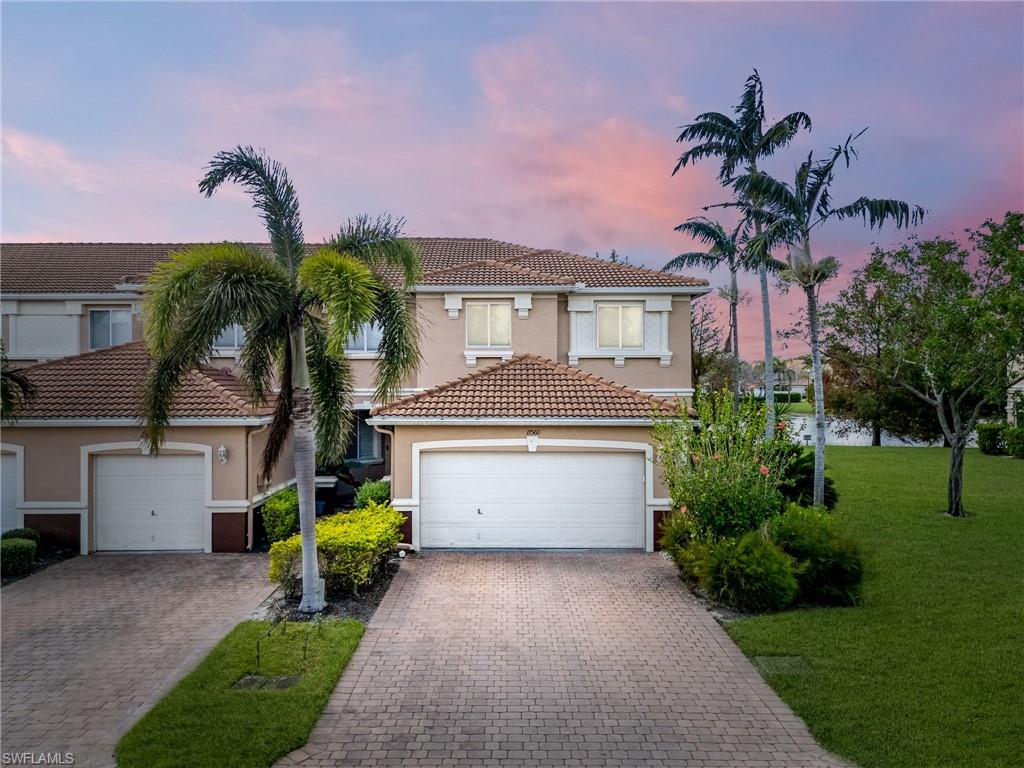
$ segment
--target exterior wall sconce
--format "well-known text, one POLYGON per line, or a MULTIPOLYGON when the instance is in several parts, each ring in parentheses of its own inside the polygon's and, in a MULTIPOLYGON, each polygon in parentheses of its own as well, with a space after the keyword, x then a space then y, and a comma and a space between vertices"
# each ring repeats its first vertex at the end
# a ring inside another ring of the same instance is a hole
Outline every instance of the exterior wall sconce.
POLYGON ((226 464, 228 461, 229 451, 222 443, 217 450, 217 455, 218 459, 221 464, 226 464))

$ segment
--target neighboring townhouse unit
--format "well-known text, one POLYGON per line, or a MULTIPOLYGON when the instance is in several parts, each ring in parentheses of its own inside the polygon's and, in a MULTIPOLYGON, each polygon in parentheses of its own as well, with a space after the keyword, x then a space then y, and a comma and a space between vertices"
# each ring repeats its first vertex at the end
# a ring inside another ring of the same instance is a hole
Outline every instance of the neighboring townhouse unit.
MULTIPOLYGON (((657 515, 669 504, 653 466, 649 430, 651 412, 665 412, 665 399, 691 396, 690 300, 709 291, 706 281, 578 255, 485 239, 411 238, 424 268, 413 294, 423 360, 397 402, 386 405, 371 400, 379 333, 371 324, 352 337, 347 353, 355 376, 358 424, 348 458, 375 475, 392 474, 396 506, 409 514, 407 540, 415 546, 653 547, 657 515)), ((270 488, 256 486, 255 470, 269 413, 251 405, 232 371, 245 334, 240 327, 225 328, 205 369, 195 372, 178 401, 168 448, 157 457, 143 456, 138 444, 138 393, 149 361, 142 344, 141 288, 152 267, 183 244, 58 244, 0 245, 0 289, 4 345, 13 364, 26 365, 41 394, 3 435, 3 527, 29 522, 61 532, 84 552, 108 549, 240 549, 252 544, 252 508, 291 476, 286 456, 270 488)))

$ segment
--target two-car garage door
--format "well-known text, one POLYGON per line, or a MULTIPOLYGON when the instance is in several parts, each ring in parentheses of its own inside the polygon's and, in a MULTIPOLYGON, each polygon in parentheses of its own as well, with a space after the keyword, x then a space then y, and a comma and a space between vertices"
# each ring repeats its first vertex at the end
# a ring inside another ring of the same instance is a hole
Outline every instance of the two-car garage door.
POLYGON ((423 452, 420 461, 420 546, 426 548, 642 548, 644 544, 644 455, 636 453, 423 452))
POLYGON ((197 455, 164 455, 158 456, 113 455, 96 457, 94 466, 95 550, 203 550, 205 537, 204 457, 197 455))

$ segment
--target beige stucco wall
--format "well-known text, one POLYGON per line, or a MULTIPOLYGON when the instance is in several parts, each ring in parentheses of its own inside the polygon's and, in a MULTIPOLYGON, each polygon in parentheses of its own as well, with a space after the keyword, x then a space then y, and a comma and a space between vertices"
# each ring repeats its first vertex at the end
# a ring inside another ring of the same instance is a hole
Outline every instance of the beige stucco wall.
MULTIPOLYGON (((392 442, 392 490, 394 498, 410 498, 412 494, 412 445, 418 442, 449 440, 473 440, 515 438, 525 438, 528 429, 539 429, 541 439, 593 440, 650 443, 650 428, 641 426, 614 427, 600 426, 543 426, 539 427, 488 425, 442 426, 417 426, 392 427, 395 436, 392 442)), ((652 495, 656 498, 668 497, 659 468, 654 466, 655 487, 652 495)), ((473 447, 452 450, 525 452, 527 448, 517 446, 508 448, 473 447)), ((615 450, 600 448, 552 448, 540 446, 538 451, 571 452, 590 450, 615 450)))

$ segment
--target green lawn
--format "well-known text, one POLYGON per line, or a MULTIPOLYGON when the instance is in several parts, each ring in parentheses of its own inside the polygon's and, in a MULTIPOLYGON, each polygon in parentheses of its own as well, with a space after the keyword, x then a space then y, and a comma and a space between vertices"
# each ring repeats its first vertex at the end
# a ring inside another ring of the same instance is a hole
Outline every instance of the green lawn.
POLYGON ((812 415, 814 412, 814 403, 806 400, 800 400, 802 401, 780 405, 780 407, 784 407, 789 415, 812 415))
POLYGON ((362 623, 349 619, 315 624, 296 623, 275 627, 272 636, 261 641, 261 664, 256 666, 256 641, 269 630, 270 621, 245 621, 229 633, 193 672, 188 675, 123 737, 116 750, 119 768, 258 768, 271 765, 280 757, 303 745, 364 632, 362 623), (232 686, 241 676, 254 673, 267 676, 305 674, 300 683, 286 690, 232 690, 232 686), (307 658, 303 653, 308 634, 307 658))
POLYGON ((801 655, 812 670, 802 675, 771 675, 768 681, 806 722, 823 746, 863 766, 979 768, 1020 765, 1024 755, 1024 462, 968 451, 965 469, 965 503, 971 516, 960 521, 943 516, 948 450, 935 448, 867 448, 829 447, 827 459, 842 497, 836 511, 845 530, 861 544, 867 569, 862 607, 793 611, 731 623, 728 630, 747 655, 801 655))

